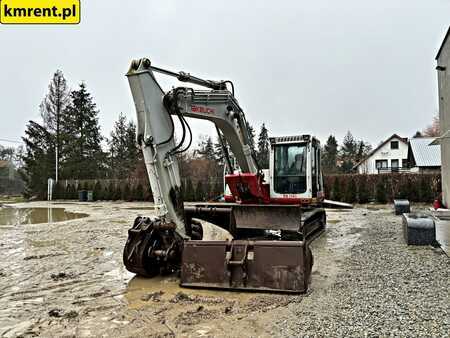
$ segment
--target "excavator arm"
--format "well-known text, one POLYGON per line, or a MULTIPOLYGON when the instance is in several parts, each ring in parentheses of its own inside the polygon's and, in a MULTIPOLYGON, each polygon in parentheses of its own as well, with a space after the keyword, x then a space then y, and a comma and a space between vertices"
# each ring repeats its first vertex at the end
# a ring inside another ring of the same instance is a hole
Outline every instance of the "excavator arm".
POLYGON ((177 231, 186 238, 185 223, 183 212, 183 202, 181 192, 181 180, 176 155, 184 150, 182 145, 186 134, 190 128, 184 117, 207 120, 213 122, 218 130, 229 144, 242 172, 257 174, 258 168, 250 144, 250 139, 244 114, 233 94, 226 89, 227 81, 218 82, 201 79, 182 72, 176 73, 152 66, 149 59, 134 60, 127 74, 137 114, 137 141, 142 150, 154 199, 156 215, 168 223, 173 222, 176 226, 177 231), (195 90, 191 88, 178 87, 165 94, 154 76, 154 71, 175 77, 180 81, 192 83, 210 88, 212 90, 195 90), (176 145, 174 137, 174 123, 171 115, 178 117, 183 128, 183 136, 180 144, 176 145))

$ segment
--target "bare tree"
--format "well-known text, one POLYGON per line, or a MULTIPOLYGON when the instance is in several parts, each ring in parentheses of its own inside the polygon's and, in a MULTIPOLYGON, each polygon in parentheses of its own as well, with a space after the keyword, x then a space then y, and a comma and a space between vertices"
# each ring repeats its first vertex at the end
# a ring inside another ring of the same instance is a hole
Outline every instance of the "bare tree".
POLYGON ((433 119, 432 124, 428 126, 423 130, 421 134, 424 136, 431 137, 439 137, 440 135, 440 125, 439 118, 437 115, 433 117, 433 119))

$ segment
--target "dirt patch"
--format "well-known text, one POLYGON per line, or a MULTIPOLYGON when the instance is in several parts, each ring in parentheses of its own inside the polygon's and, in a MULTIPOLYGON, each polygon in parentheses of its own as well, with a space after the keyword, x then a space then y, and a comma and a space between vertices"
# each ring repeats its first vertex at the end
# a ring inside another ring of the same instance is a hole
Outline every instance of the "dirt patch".
POLYGON ((216 319, 220 316, 220 312, 217 310, 210 310, 206 308, 202 305, 199 305, 196 310, 187 311, 178 315, 175 320, 176 326, 185 325, 189 326, 198 324, 207 320, 216 319))

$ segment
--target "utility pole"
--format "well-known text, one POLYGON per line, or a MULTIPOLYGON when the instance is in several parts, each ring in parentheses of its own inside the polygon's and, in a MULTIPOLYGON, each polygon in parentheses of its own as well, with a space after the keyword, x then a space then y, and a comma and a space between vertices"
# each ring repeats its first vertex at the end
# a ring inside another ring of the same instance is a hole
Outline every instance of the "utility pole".
POLYGON ((57 184, 58 180, 58 176, 59 158, 59 136, 60 120, 61 100, 61 93, 58 86, 57 94, 58 98, 57 99, 56 120, 56 137, 55 158, 55 181, 57 184))

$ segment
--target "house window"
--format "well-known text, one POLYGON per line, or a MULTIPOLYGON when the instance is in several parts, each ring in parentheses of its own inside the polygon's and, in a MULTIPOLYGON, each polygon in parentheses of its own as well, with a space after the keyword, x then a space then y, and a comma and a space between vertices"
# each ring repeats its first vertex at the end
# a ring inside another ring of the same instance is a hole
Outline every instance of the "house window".
POLYGON ((399 142, 397 141, 391 141, 390 144, 391 149, 399 149, 399 142))
POLYGON ((388 167, 388 160, 377 160, 375 161, 376 167, 377 169, 386 168, 388 167))
POLYGON ((399 160, 397 159, 392 159, 391 162, 391 167, 394 168, 398 168, 399 166, 399 160))
POLYGON ((403 168, 407 168, 408 166, 408 160, 406 159, 402 159, 402 166, 403 168))

